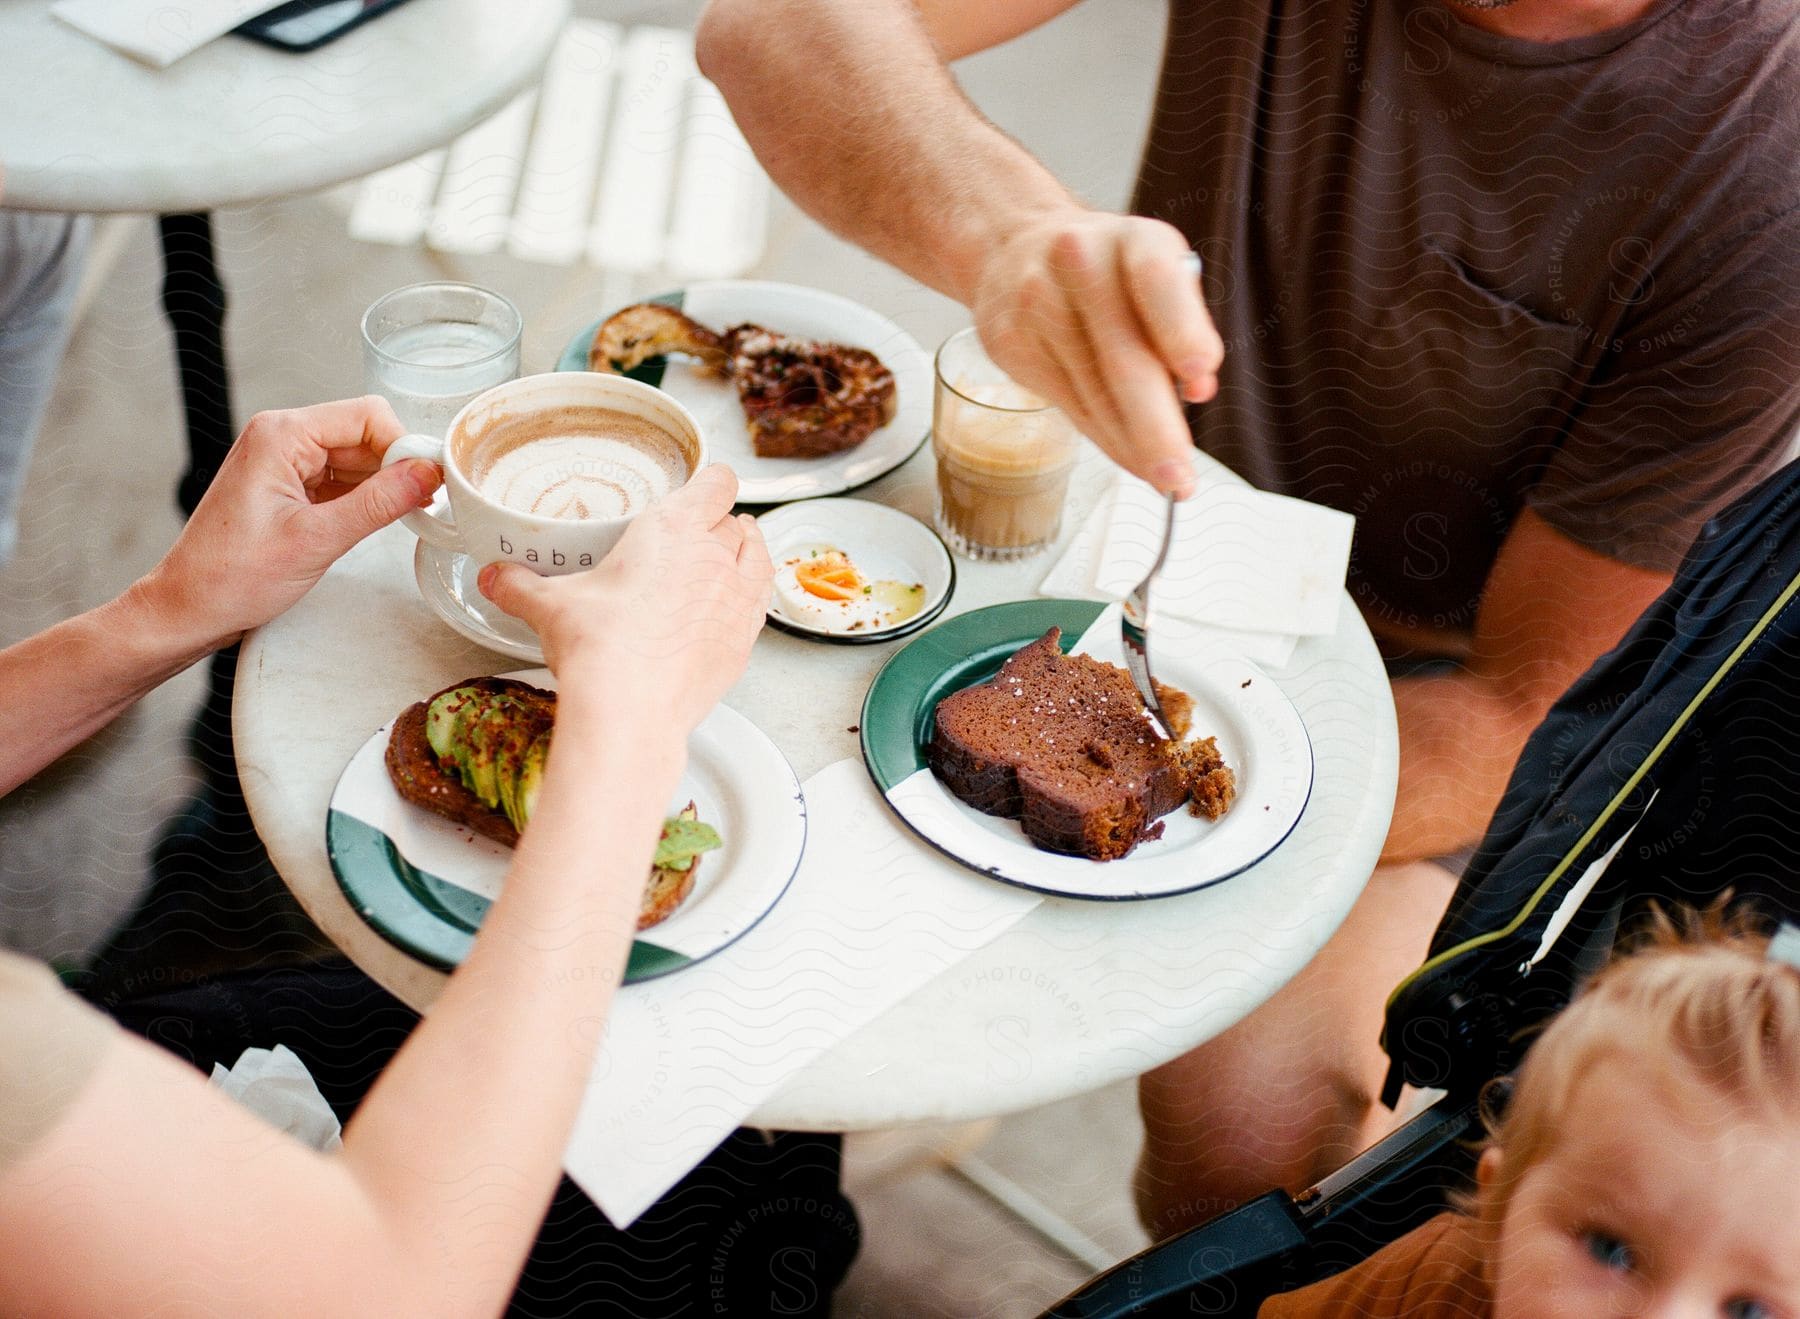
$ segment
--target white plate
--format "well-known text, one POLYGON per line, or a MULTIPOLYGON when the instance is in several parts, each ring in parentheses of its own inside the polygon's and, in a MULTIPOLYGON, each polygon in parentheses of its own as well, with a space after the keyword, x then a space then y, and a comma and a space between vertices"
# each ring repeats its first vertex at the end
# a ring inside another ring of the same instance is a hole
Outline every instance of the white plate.
MULTIPOLYGON (((687 766, 669 813, 693 800, 700 818, 718 830, 724 846, 702 857, 693 890, 671 916, 637 937, 625 978, 628 983, 665 974, 720 951, 752 927, 780 900, 800 862, 808 826, 800 784, 784 757, 764 733, 741 714, 721 704, 689 737, 687 766)), ((333 791, 326 832, 333 870, 352 905, 378 933, 414 956, 446 970, 460 962, 488 905, 498 894, 513 851, 400 799, 383 763, 392 723, 375 733, 354 756, 333 791)), ((546 669, 501 674, 554 691, 555 679, 546 669)))
POLYGON ((789 503, 758 518, 777 571, 776 589, 768 615, 771 625, 796 635, 834 644, 859 644, 894 640, 922 630, 944 611, 953 593, 956 579, 952 554, 935 531, 907 513, 862 499, 828 498, 789 503), (920 612, 892 626, 853 626, 853 621, 831 617, 834 607, 821 604, 821 617, 808 617, 795 611, 782 597, 780 585, 790 562, 819 547, 835 548, 844 552, 866 580, 917 583, 925 587, 920 612))
POLYGON ((478 590, 477 579, 482 565, 463 553, 434 548, 420 540, 414 554, 415 577, 422 596, 436 614, 461 635, 497 653, 542 665, 543 653, 536 634, 528 625, 499 609, 478 590))
POLYGON ((1097 900, 1134 900, 1170 896, 1209 886, 1245 871, 1279 846, 1298 822, 1310 796, 1314 767, 1311 743, 1300 714, 1275 682, 1253 663, 1231 652, 1156 653, 1157 677, 1194 697, 1193 730, 1198 736, 1216 736, 1221 755, 1237 776, 1238 796, 1224 817, 1214 823, 1191 816, 1184 807, 1166 816, 1163 837, 1141 843, 1125 858, 1104 863, 1040 850, 1026 839, 1017 820, 983 814, 953 796, 926 766, 924 749, 932 728, 931 713, 942 696, 990 677, 1003 658, 1057 625, 1067 647, 1076 636, 1091 642, 1076 649, 1117 665, 1121 660, 1117 605, 1101 611, 1089 602, 1032 600, 964 613, 919 637, 892 658, 872 684, 860 724, 865 761, 892 808, 923 838, 964 865, 1011 884, 1058 896, 1097 900))
MULTIPOLYGON (((720 331, 750 321, 778 333, 863 348, 876 354, 895 376, 897 409, 894 420, 848 451, 819 458, 763 458, 755 455, 737 391, 729 382, 702 374, 684 361, 655 359, 629 374, 667 391, 693 413, 706 437, 712 458, 730 465, 740 479, 740 503, 771 504, 840 493, 873 481, 907 460, 927 438, 931 422, 933 371, 930 355, 892 320, 848 298, 803 286, 757 281, 699 281, 652 299, 677 308, 709 328, 720 331)), ((604 315, 572 338, 557 366, 559 370, 586 370, 589 347, 604 315)))

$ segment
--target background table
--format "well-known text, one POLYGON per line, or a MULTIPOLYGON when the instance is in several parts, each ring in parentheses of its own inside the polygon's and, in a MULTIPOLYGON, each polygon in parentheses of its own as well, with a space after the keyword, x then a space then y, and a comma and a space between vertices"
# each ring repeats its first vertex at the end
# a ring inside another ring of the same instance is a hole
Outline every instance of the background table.
MULTIPOLYGON (((236 438, 223 336, 227 297, 217 273, 209 211, 218 207, 304 192, 370 173, 450 140, 493 112, 537 78, 569 14, 569 0, 413 0, 315 51, 295 55, 235 36, 221 37, 164 69, 150 68, 53 18, 49 0, 0 1, 0 199, 7 207, 66 212, 158 212, 164 264, 162 303, 173 333, 190 459, 176 496, 183 511, 192 512, 236 438)), ((205 786, 206 848, 216 866, 242 868, 246 833, 228 730, 234 649, 217 656, 192 743, 205 786)))
MULTIPOLYGON (((1390 689, 1374 643, 1346 596, 1335 636, 1304 640, 1289 665, 1273 674, 1304 715, 1318 766, 1312 798, 1296 831, 1269 859, 1228 882, 1184 897, 1131 904, 1047 900, 1012 930, 817 1060, 756 1112, 755 1123, 791 1130, 849 1130, 997 1115, 1069 1097, 1165 1062, 1231 1025, 1295 974, 1337 928, 1372 871, 1389 823, 1396 780, 1397 745, 1390 689)), ((527 667, 464 641, 431 613, 413 584, 413 536, 396 526, 369 539, 332 570, 300 605, 247 639, 239 666, 236 729, 241 774, 254 821, 283 877, 323 931, 374 979, 415 1007, 427 1007, 445 978, 383 941, 348 906, 331 872, 324 845, 325 814, 337 777, 360 744, 405 705, 462 677, 527 667)), ((767 630, 758 641, 749 669, 725 699, 767 731, 803 779, 835 760, 860 755, 856 729, 869 680, 901 643, 831 647, 767 630)), ((957 591, 945 617, 995 602, 1030 597, 1053 558, 1010 565, 959 563, 957 591)), ((927 450, 861 495, 929 519, 931 461, 927 450)), ((1078 482, 1071 532, 1094 495, 1093 482, 1078 482)))
POLYGON ((153 212, 161 214, 165 269, 164 304, 175 334, 190 441, 190 467, 180 500, 191 511, 234 437, 221 336, 226 299, 215 272, 208 210, 302 192, 370 173, 448 141, 492 113, 538 76, 569 13, 568 0, 413 0, 316 51, 293 55, 235 36, 222 37, 161 70, 142 64, 51 17, 49 0, 8 0, 0 5, 0 161, 6 172, 0 196, 7 207, 64 212, 153 212))

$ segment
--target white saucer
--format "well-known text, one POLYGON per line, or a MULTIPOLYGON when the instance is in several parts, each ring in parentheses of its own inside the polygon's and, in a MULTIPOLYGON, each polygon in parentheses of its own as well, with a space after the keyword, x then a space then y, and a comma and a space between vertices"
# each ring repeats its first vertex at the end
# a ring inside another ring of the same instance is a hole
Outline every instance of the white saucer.
POLYGON ((944 611, 954 590, 956 577, 951 552, 934 530, 910 515, 887 506, 856 498, 816 498, 785 504, 758 517, 779 579, 788 557, 821 546, 842 550, 867 580, 919 583, 925 591, 919 612, 890 626, 837 626, 789 613, 778 589, 768 612, 769 623, 779 630, 818 641, 837 644, 863 644, 894 640, 921 631, 944 611))
POLYGON ((419 541, 414 556, 415 577, 423 599, 452 629, 478 644, 497 653, 541 665, 544 661, 541 646, 533 630, 521 621, 505 613, 480 593, 476 580, 482 566, 465 554, 438 549, 419 541))

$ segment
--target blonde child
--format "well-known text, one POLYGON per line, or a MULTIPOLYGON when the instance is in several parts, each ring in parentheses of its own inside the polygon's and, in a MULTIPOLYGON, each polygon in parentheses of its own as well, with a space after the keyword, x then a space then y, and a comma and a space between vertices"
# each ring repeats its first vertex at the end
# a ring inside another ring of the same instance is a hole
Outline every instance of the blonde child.
POLYGON ((1791 930, 1770 954, 1770 941, 1715 911, 1685 920, 1685 932, 1660 915, 1644 947, 1604 969, 1533 1045, 1479 1163, 1467 1213, 1444 1213, 1346 1273, 1264 1303, 1258 1319, 1385 1319, 1671 1316, 1717 1319, 1800 1319, 1800 977, 1791 930))

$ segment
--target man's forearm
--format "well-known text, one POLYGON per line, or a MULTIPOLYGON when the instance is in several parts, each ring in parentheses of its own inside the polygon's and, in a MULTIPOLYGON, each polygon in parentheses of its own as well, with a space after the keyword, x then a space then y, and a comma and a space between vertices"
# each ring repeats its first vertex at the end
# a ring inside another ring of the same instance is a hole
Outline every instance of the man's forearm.
POLYGON ((115 600, 0 651, 0 704, 6 712, 0 723, 0 795, 4 795, 107 724, 157 685, 204 657, 213 646, 172 626, 150 597, 149 589, 140 584, 115 600))
POLYGON ((853 5, 834 0, 714 0, 697 35, 702 70, 722 89, 741 128, 774 180, 789 196, 828 227, 960 302, 970 302, 982 255, 1014 231, 1078 205, 1052 174, 972 107, 946 70, 915 7, 904 0, 871 0, 853 5))
POLYGON ((1440 857, 1479 841, 1505 789, 1518 755, 1549 704, 1469 671, 1403 679, 1393 684, 1401 751, 1396 809, 1382 856, 1384 864, 1440 857))

